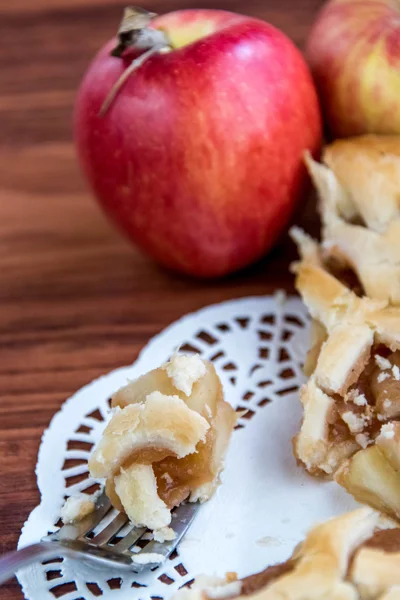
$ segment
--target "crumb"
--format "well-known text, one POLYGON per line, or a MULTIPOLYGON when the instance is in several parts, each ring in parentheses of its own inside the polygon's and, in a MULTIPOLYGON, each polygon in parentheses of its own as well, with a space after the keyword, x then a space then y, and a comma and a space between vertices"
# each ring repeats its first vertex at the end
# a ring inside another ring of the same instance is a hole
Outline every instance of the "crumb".
POLYGON ((395 380, 400 381, 400 370, 398 366, 394 364, 392 369, 393 375, 395 380))
POLYGON ((356 394, 353 399, 354 404, 355 404, 358 406, 363 406, 367 405, 367 400, 364 394, 356 394))
POLYGON ((348 426, 351 433, 361 433, 365 427, 367 418, 361 415, 357 415, 350 411, 348 411, 342 414, 342 419, 348 426))
POLYGON ((154 540, 161 543, 168 541, 174 540, 176 537, 176 535, 173 529, 169 527, 164 527, 162 528, 154 531, 153 534, 154 540))
POLYGON ((358 433, 355 437, 356 442, 363 448, 366 448, 369 444, 371 440, 370 439, 367 434, 358 433))
POLYGON ((61 519, 64 524, 70 524, 81 520, 95 510, 95 497, 84 494, 77 494, 69 497, 66 501, 60 512, 61 519))
POLYGON ((165 560, 165 556, 155 553, 149 553, 141 552, 136 555, 132 557, 132 559, 134 563, 143 565, 150 564, 158 564, 164 561, 165 560))
POLYGON ((172 485, 173 483, 173 478, 168 474, 170 473, 166 472, 161 475, 161 479, 164 479, 167 485, 172 485))
POLYGON ((393 423, 384 424, 381 428, 379 437, 386 439, 393 439, 395 435, 395 433, 393 423))
POLYGON ((195 579, 190 589, 203 590, 209 588, 226 585, 227 581, 226 578, 219 577, 206 575, 200 573, 195 579))
POLYGON ((261 538, 255 542, 260 546, 269 546, 267 547, 280 546, 282 543, 282 541, 275 537, 270 536, 266 536, 262 538, 261 538))
POLYGON ((386 379, 390 378, 390 376, 388 372, 382 372, 378 375, 377 379, 378 383, 380 383, 384 381, 386 379))
POLYGON ((392 368, 392 365, 389 360, 379 355, 375 355, 375 359, 376 363, 381 370, 387 370, 392 368))
POLYGON ((203 361, 198 354, 191 355, 187 355, 175 353, 167 364, 163 365, 163 367, 167 372, 168 376, 172 381, 177 390, 181 390, 187 397, 191 396, 193 384, 206 374, 206 367, 203 361))
POLYGON ((386 410, 387 409, 391 407, 392 403, 389 399, 386 399, 385 401, 384 399, 383 406, 386 410))
POLYGON ((239 595, 241 591, 242 582, 237 580, 216 587, 210 588, 206 588, 204 591, 206 592, 206 596, 212 600, 227 598, 239 595))

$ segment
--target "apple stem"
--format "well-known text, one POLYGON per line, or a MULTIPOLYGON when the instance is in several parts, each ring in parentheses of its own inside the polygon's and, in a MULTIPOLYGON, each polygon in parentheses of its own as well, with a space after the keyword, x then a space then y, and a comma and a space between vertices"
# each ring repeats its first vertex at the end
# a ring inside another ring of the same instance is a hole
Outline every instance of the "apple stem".
POLYGON ((167 52, 171 50, 172 46, 165 32, 148 26, 157 15, 139 7, 126 7, 124 13, 123 18, 120 25, 118 33, 118 45, 112 50, 111 55, 117 57, 121 57, 128 48, 132 48, 145 51, 141 55, 130 64, 113 86, 102 105, 99 112, 99 116, 104 116, 122 86, 132 73, 141 66, 154 54, 167 52))
POLYGON ((118 30, 118 44, 111 53, 111 55, 120 57, 129 46, 135 45, 138 36, 143 29, 147 29, 152 20, 158 15, 139 7, 126 7, 118 30))
POLYGON ((131 63, 126 70, 125 70, 111 89, 101 107, 99 112, 99 116, 104 116, 110 106, 115 98, 118 92, 129 77, 129 76, 153 55, 158 52, 164 47, 159 47, 155 47, 150 49, 145 52, 138 58, 131 63))

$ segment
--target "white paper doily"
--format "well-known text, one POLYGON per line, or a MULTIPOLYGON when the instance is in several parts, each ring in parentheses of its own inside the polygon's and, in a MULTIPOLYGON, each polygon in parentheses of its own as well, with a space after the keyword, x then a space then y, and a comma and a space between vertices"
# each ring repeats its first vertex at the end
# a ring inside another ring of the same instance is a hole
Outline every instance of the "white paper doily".
POLYGON ((308 345, 308 316, 300 300, 278 294, 274 297, 247 298, 211 306, 182 318, 150 341, 133 365, 116 370, 90 383, 67 400, 51 422, 43 437, 36 470, 42 502, 32 512, 22 530, 19 547, 35 542, 48 532, 55 530, 64 496, 89 489, 96 482, 88 477, 87 462, 89 452, 98 439, 108 417, 109 397, 122 385, 166 361, 178 346, 187 351, 196 351, 214 363, 223 383, 227 400, 234 406, 248 410, 232 437, 222 484, 213 498, 204 505, 177 553, 156 570, 146 575, 131 575, 93 570, 80 562, 59 559, 27 568, 17 575, 28 600, 45 600, 57 597, 67 600, 111 599, 152 600, 166 598, 200 572, 209 574, 236 571, 242 576, 262 569, 268 565, 286 559, 312 524, 353 508, 357 504, 336 484, 315 480, 297 466, 293 457, 291 439, 298 429, 301 416, 298 390, 303 380, 301 368, 308 345))

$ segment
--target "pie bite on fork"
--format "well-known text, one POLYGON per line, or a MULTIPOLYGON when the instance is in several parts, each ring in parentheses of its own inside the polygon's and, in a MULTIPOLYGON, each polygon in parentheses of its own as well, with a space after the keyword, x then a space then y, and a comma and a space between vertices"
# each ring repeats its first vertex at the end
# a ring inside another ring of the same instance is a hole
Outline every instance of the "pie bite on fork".
POLYGON ((90 474, 94 477, 105 479, 106 492, 115 508, 126 513, 134 525, 147 527, 158 532, 163 538, 172 532, 166 530, 171 521, 171 509, 186 500, 203 502, 211 497, 219 483, 219 478, 232 431, 237 419, 235 410, 224 400, 221 382, 212 364, 196 355, 175 354, 167 363, 129 383, 112 397, 113 415, 89 461, 90 474))
POLYGON ((327 270, 317 243, 300 231, 295 230, 293 234, 299 246, 301 261, 294 266, 297 287, 316 325, 313 346, 306 362, 309 379, 300 391, 304 411, 301 429, 294 441, 294 453, 299 462, 313 475, 334 478, 359 501, 370 505, 396 518, 400 517, 400 307, 392 306, 387 301, 358 296, 327 270))

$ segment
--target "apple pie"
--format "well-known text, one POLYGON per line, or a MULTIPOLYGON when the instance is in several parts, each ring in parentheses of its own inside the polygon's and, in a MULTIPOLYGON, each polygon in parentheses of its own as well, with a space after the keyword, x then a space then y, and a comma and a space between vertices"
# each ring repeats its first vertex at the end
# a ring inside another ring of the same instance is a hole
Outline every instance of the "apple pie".
POLYGON ((294 452, 299 462, 313 475, 333 477, 358 500, 400 519, 400 395, 400 307, 391 306, 387 301, 358 296, 326 270, 321 258, 319 246, 302 232, 294 231, 302 259, 294 266, 297 287, 314 321, 314 343, 306 361, 309 379, 300 392, 304 411, 301 429, 294 441, 294 452))
POLYGON ((322 164, 314 161, 310 155, 306 155, 306 164, 319 194, 322 225, 322 240, 320 252, 324 265, 340 279, 351 282, 354 289, 372 298, 386 300, 393 304, 400 304, 400 137, 366 135, 352 139, 336 141, 325 149, 322 164))
POLYGON ((145 526, 158 532, 164 540, 172 533, 167 528, 171 521, 171 509, 186 500, 203 502, 211 497, 219 482, 219 477, 232 431, 236 423, 236 414, 231 405, 224 401, 222 385, 213 365, 196 355, 175 354, 169 362, 133 381, 118 391, 112 398, 113 415, 89 461, 90 476, 105 479, 106 492, 115 508, 126 513, 130 520, 137 526, 145 526))
POLYGON ((295 550, 292 556, 284 563, 269 567, 264 571, 239 580, 234 573, 229 573, 223 578, 200 576, 190 589, 184 587, 175 595, 174 600, 212 600, 223 598, 233 599, 249 597, 260 600, 400 600, 400 530, 393 521, 368 508, 363 508, 320 524, 310 531, 306 538, 295 550))

